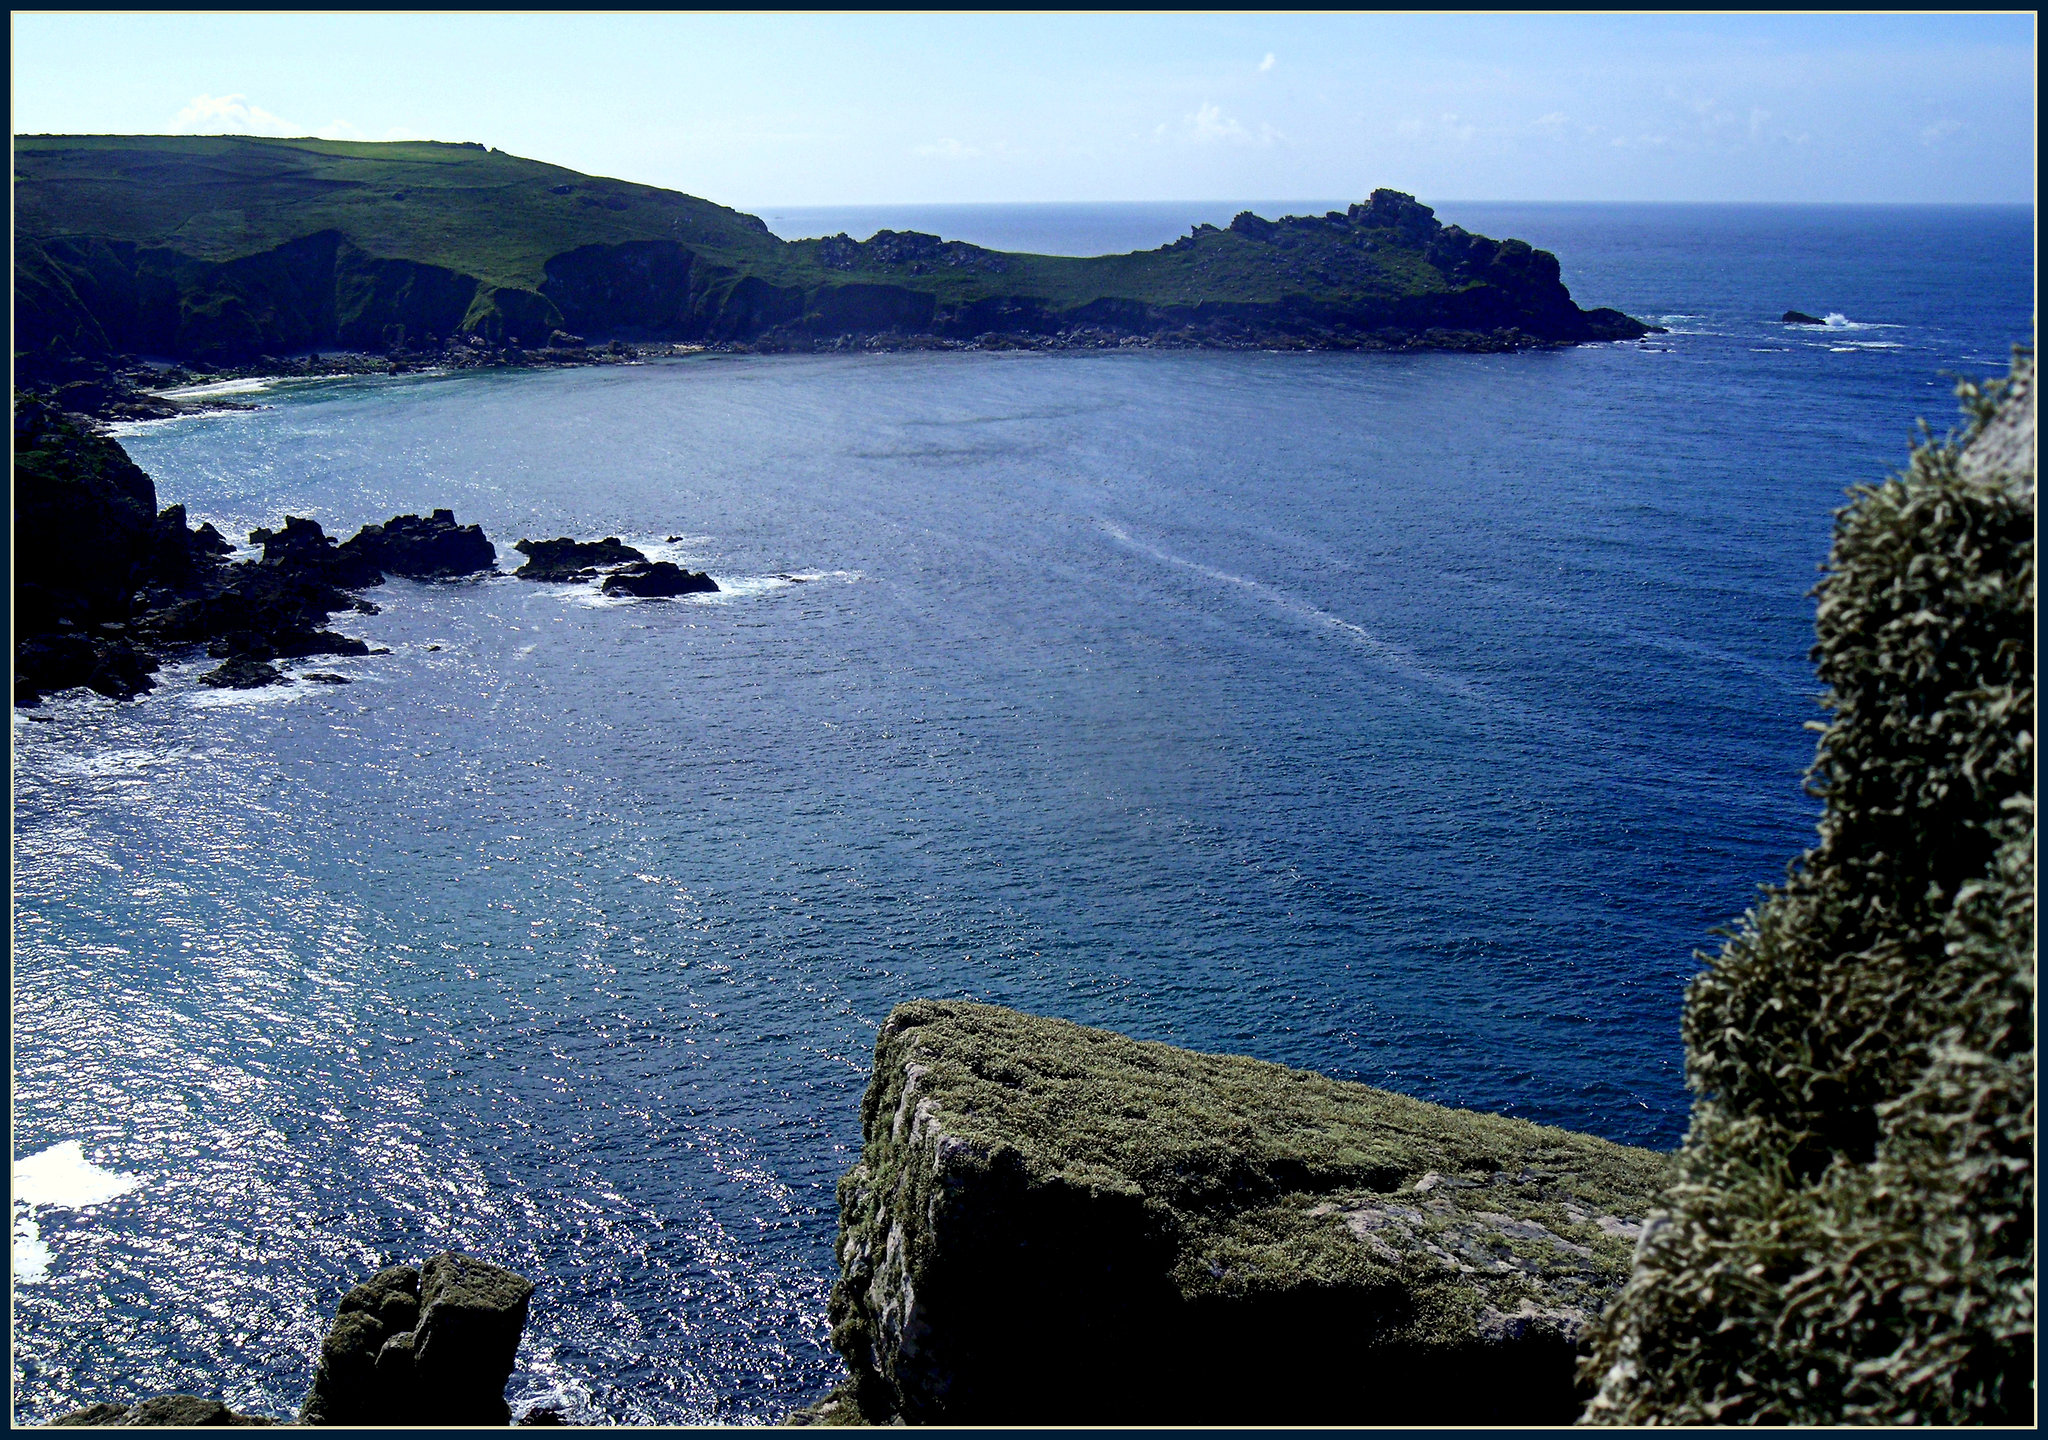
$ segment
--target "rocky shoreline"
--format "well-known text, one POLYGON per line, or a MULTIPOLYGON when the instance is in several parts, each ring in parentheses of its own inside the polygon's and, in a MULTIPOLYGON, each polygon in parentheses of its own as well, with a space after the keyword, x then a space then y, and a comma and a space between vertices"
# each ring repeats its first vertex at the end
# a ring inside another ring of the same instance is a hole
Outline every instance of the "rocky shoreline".
MULTIPOLYGON (((216 688, 252 689, 291 681, 280 662, 383 653, 329 627, 334 616, 348 612, 376 614, 379 607, 360 593, 394 576, 423 580, 460 580, 498 574, 496 548, 477 525, 460 525, 450 510, 394 516, 339 542, 312 519, 287 515, 278 529, 257 528, 247 538, 261 556, 229 564, 235 548, 209 523, 193 529, 182 504, 158 509, 154 483, 115 441, 86 420, 29 397, 15 405, 15 705, 33 708, 48 694, 81 686, 111 698, 129 701, 150 690, 162 665, 199 650, 220 663, 199 678, 216 688)), ((648 557, 613 538, 595 544, 564 538, 519 545, 583 559, 566 571, 521 569, 523 579, 593 580, 605 595, 653 599, 718 591, 710 576, 648 557)), ((299 678, 322 684, 350 684, 343 675, 312 670, 299 678)))

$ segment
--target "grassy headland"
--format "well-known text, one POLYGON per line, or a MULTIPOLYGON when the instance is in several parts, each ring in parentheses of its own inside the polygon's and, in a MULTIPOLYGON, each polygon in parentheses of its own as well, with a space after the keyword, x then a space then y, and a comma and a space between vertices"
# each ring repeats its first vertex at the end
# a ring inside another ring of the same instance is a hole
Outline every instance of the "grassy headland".
POLYGON ((471 145, 159 136, 20 137, 15 145, 17 358, 31 360, 54 347, 95 358, 135 352, 212 363, 325 346, 383 350, 439 346, 454 337, 535 347, 567 334, 795 348, 861 341, 1263 344, 1344 348, 1498 348, 1634 337, 1648 328, 1615 311, 1581 311, 1559 280, 1556 258, 1516 240, 1497 242, 1442 225, 1412 198, 1385 190, 1345 212, 1270 221, 1245 213, 1227 229, 1205 226, 1158 250, 1085 258, 1003 253, 912 232, 782 242, 756 217, 671 191, 590 176, 471 145))

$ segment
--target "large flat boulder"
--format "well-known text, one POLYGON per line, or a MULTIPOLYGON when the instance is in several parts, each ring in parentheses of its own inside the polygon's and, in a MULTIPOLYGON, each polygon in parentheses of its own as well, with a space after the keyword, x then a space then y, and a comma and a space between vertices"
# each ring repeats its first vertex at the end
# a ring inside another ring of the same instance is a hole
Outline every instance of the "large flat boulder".
POLYGON ((1449 1108, 1244 1057, 1206 1055, 988 1005, 926 1000, 899 1007, 882 1028, 863 1110, 865 1151, 841 1184, 840 1276, 832 1297, 833 1339, 853 1373, 847 1401, 867 1419, 923 1423, 1498 1424, 1571 1422, 1584 1400, 1573 1378, 1581 1337, 1628 1275, 1637 1234, 1669 1172, 1669 1157, 1519 1120, 1449 1108))

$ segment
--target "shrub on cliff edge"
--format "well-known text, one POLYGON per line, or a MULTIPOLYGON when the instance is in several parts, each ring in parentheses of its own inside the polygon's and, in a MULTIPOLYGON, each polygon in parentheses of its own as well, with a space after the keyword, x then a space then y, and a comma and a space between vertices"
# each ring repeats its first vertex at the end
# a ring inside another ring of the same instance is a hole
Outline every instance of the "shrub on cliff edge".
POLYGON ((1599 1388, 1583 1419, 1595 1423, 2023 1423, 2031 1418, 2034 1315, 2034 507, 2032 354, 2020 350, 2010 378, 1959 390, 1971 421, 1961 444, 1922 440, 1903 475, 1858 491, 1839 515, 1828 572, 1818 589, 1816 658, 1833 718, 1823 730, 1808 786, 1825 804, 1818 843, 1743 921, 1688 994, 1684 1031, 1695 1108, 1666 1215, 1644 1235, 1631 1281, 1603 1319, 1582 1374, 1599 1388))

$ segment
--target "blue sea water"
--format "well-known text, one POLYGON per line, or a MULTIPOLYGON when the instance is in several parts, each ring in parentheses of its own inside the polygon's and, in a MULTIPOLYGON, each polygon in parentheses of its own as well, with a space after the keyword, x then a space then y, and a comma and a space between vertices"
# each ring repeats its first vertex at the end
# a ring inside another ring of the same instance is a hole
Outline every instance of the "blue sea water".
MULTIPOLYGON (((30 1422, 105 1396, 190 1390, 277 1415, 298 1402, 334 1300, 372 1267, 461 1245, 540 1281, 512 1395, 611 1422, 772 1421, 837 1378, 826 1326, 837 1178, 852 1161, 875 1026, 902 999, 964 995, 1668 1148, 1686 1124, 1678 1013, 1695 958, 1809 838, 1811 589, 1843 491, 1901 464, 1913 420, 1952 421, 1949 372, 1992 373, 2033 325, 2030 208, 1443 205, 1444 219, 1557 249, 1576 296, 1669 325, 1649 341, 1515 355, 969 354, 687 358, 623 368, 276 384, 255 411, 132 428, 123 439, 162 494, 232 535, 296 512, 336 529, 445 504, 495 538, 616 534, 715 575, 719 596, 611 603, 571 585, 390 582, 345 626, 390 654, 313 663, 356 682, 240 695, 202 690, 194 660, 133 706, 74 696, 15 719, 14 1103, 16 1417, 30 1422), (1818 331, 1775 322, 1788 306, 1835 317, 1818 331)), ((1071 253, 1216 215, 983 206, 870 220, 1071 253)))

